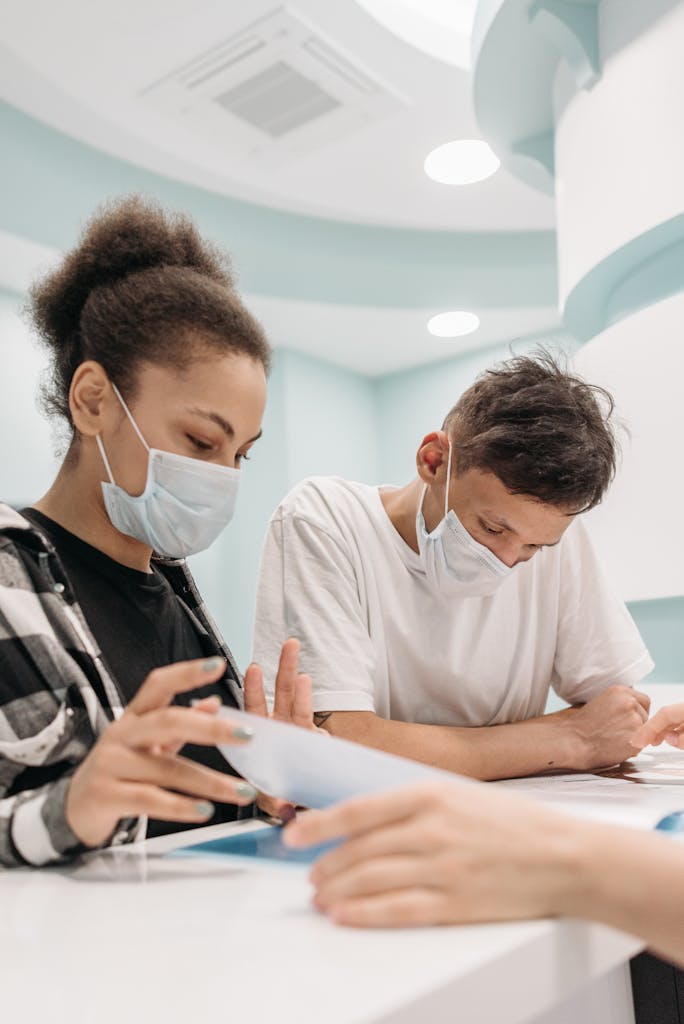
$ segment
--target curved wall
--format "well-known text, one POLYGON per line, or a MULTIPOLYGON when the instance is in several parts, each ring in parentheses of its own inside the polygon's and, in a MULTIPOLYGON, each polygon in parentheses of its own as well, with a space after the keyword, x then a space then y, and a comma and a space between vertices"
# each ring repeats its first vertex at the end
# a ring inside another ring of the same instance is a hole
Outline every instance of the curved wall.
POLYGON ((559 301, 564 324, 584 345, 574 358, 583 375, 610 388, 632 436, 623 438, 624 455, 617 480, 602 506, 587 518, 598 547, 624 597, 636 602, 684 595, 684 541, 679 522, 684 501, 680 451, 684 441, 684 403, 681 398, 684 367, 684 139, 682 125, 684 86, 684 2, 679 0, 480 0, 474 40, 474 92, 479 124, 507 167, 530 184, 556 189, 559 301), (549 174, 539 179, 541 165, 549 174))

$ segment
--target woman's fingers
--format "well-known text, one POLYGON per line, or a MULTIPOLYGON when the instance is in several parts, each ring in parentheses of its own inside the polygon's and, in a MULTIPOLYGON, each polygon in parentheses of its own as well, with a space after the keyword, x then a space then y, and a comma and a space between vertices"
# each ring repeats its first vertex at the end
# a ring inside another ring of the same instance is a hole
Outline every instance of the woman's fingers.
POLYGON ((216 715, 222 706, 222 701, 218 696, 212 695, 192 703, 192 709, 203 713, 216 715))
MULTIPOLYGON (((194 711, 206 714, 216 715, 223 705, 221 699, 217 696, 212 696, 193 702, 191 707, 194 711)), ((172 744, 165 747, 156 747, 150 750, 151 753, 165 753, 175 754, 179 752, 185 744, 182 742, 179 744, 172 744)))
POLYGON ((146 815, 164 821, 191 823, 202 823, 210 819, 214 812, 214 807, 210 801, 185 796, 169 792, 151 784, 128 782, 120 782, 117 788, 116 799, 119 817, 146 815))
POLYGON ((122 749, 119 773, 119 777, 129 782, 154 784, 165 789, 175 790, 198 798, 242 805, 252 802, 257 794, 254 788, 242 780, 208 768, 187 759, 166 754, 155 755, 122 749))
POLYGON ((292 723, 300 727, 310 729, 314 727, 313 722, 313 713, 312 682, 309 676, 301 674, 297 678, 295 684, 294 698, 291 711, 291 719, 292 723))
POLYGON ((244 682, 244 707, 247 712, 263 717, 268 717, 268 709, 263 686, 263 674, 261 668, 256 664, 252 662, 245 673, 244 682))
POLYGON ((245 742, 250 738, 244 726, 232 722, 228 719, 200 713, 191 708, 168 707, 140 716, 124 717, 111 728, 116 729, 118 739, 127 746, 148 749, 156 747, 167 748, 180 747, 188 743, 207 746, 245 742))
POLYGON ((219 656, 212 658, 181 662, 153 670, 146 678, 133 700, 128 704, 125 714, 142 715, 150 711, 168 706, 177 694, 204 686, 219 679, 225 671, 225 660, 219 656))
MULTIPOLYGON (((275 686, 273 718, 305 728, 313 728, 312 686, 310 678, 297 672, 300 645, 298 640, 291 638, 284 643, 281 652, 275 686)), ((263 685, 263 675, 259 666, 253 663, 248 667, 244 681, 244 705, 246 711, 267 718, 269 713, 263 685)))
POLYGON ((295 817, 296 811, 295 807, 289 802, 263 793, 259 793, 257 799, 257 806, 264 814, 278 822, 283 824, 291 820, 295 817))
POLYGON ((273 718, 285 721, 291 721, 292 709, 294 704, 297 680, 297 674, 300 645, 298 640, 290 638, 282 646, 277 675, 276 674, 273 718))

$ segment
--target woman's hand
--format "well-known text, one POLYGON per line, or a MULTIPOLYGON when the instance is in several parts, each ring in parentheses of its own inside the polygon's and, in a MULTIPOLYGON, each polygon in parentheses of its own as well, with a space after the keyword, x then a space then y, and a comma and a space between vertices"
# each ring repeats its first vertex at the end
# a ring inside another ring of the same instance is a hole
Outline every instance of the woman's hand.
POLYGON ((261 668, 255 663, 250 664, 245 674, 244 685, 244 702, 246 711, 264 717, 269 717, 305 728, 314 728, 312 702, 312 683, 308 675, 298 673, 298 660, 301 646, 298 640, 290 638, 283 645, 281 652, 275 683, 274 710, 270 717, 263 687, 263 674, 261 668))
POLYGON ((684 749, 684 702, 664 707, 659 711, 636 732, 632 739, 633 746, 637 750, 642 750, 645 746, 652 745, 658 746, 664 742, 679 749, 684 749))
POLYGON ((370 927, 441 924, 536 917, 563 912, 569 904, 575 871, 576 832, 583 827, 532 802, 485 786, 442 781, 419 784, 348 801, 326 810, 308 812, 286 827, 284 841, 292 847, 304 847, 343 837, 347 841, 318 860, 311 872, 316 906, 341 924, 370 927))
MULTIPOLYGON (((298 673, 298 663, 300 644, 298 640, 290 638, 283 644, 276 677, 273 715, 269 715, 263 684, 263 672, 255 662, 249 665, 244 677, 244 702, 246 711, 264 717, 269 717, 304 728, 314 729, 312 702, 312 683, 308 675, 298 673)), ((295 808, 289 803, 278 798, 260 793, 257 801, 259 809, 275 821, 281 823, 291 820, 295 814, 295 808)))
POLYGON ((192 708, 169 707, 176 694, 199 688, 220 678, 225 670, 224 660, 216 658, 183 662, 154 670, 146 679, 120 719, 108 726, 73 776, 66 799, 66 818, 73 832, 85 846, 96 847, 106 842, 122 818, 147 815, 161 820, 199 824, 213 816, 213 800, 244 805, 254 801, 256 794, 254 788, 239 779, 210 769, 178 756, 177 751, 188 742, 207 746, 247 741, 249 737, 244 728, 216 716, 221 703, 210 697, 192 708))

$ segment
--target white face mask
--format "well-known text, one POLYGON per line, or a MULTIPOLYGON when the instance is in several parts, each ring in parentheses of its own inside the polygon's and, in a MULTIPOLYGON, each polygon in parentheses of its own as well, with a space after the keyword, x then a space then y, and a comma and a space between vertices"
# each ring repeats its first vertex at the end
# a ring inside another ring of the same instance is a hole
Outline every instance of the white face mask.
POLYGON ((492 595, 513 571, 486 547, 472 538, 454 512, 448 508, 449 483, 451 476, 452 449, 450 443, 448 457, 444 517, 431 533, 427 531, 422 511, 427 485, 423 488, 416 519, 416 527, 419 550, 428 580, 441 595, 454 597, 480 597, 492 595))
POLYGON ((183 558, 208 548, 233 517, 241 473, 238 469, 218 466, 189 457, 155 449, 149 447, 116 386, 111 385, 148 455, 147 485, 140 496, 132 496, 116 484, 100 436, 96 439, 110 482, 102 484, 105 507, 113 526, 122 533, 148 544, 157 554, 171 558, 183 558))

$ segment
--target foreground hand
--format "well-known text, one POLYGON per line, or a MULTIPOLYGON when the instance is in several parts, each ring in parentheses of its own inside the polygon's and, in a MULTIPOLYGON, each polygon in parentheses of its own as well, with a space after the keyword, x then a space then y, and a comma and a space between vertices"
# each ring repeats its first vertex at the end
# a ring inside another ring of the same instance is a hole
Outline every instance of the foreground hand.
POLYGON ((220 657, 180 663, 154 670, 146 679, 120 719, 108 726, 73 776, 66 799, 66 819, 74 833, 86 846, 95 847, 105 843, 121 818, 147 815, 161 820, 199 824, 213 816, 212 800, 245 805, 253 801, 257 793, 248 783, 177 756, 177 751, 187 743, 210 746, 244 741, 249 738, 239 726, 215 715, 221 704, 210 697, 193 708, 169 707, 176 694, 202 687, 221 678, 226 666, 220 657))
POLYGON ((684 703, 679 703, 662 708, 644 725, 635 734, 632 739, 634 749, 640 750, 649 745, 658 746, 664 742, 679 749, 684 749, 684 703))
POLYGON ((609 688, 568 717, 566 723, 578 742, 579 758, 575 768, 589 771, 621 763, 634 755, 633 736, 648 719, 650 700, 646 695, 622 685, 617 685, 609 688))
POLYGON ((313 867, 310 878, 315 888, 314 904, 340 924, 369 927, 447 924, 547 916, 559 911, 574 874, 572 834, 580 825, 530 801, 482 785, 470 786, 455 782, 430 782, 348 801, 326 810, 309 812, 287 826, 283 835, 287 845, 300 848, 345 836, 346 843, 323 856, 313 867))

